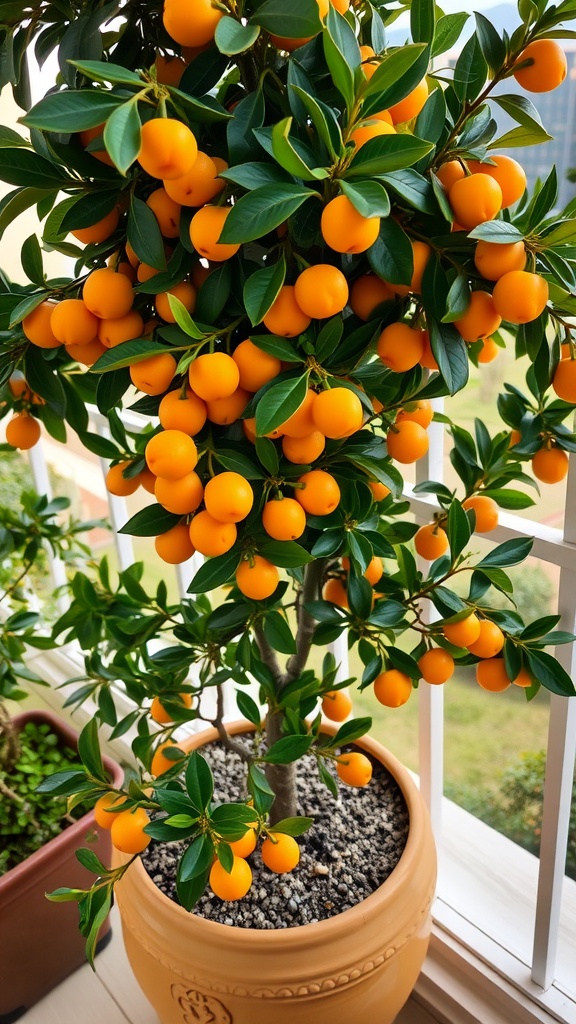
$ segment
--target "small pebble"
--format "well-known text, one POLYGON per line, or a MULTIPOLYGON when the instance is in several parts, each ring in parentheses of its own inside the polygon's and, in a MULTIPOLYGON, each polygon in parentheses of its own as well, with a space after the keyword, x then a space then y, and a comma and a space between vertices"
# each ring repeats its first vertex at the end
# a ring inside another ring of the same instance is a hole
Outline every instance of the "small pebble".
MULTIPOLYGON (((329 919, 365 899, 386 879, 397 863, 405 846, 409 825, 407 809, 400 789, 385 769, 375 761, 373 778, 369 786, 359 789, 341 786, 337 802, 318 778, 314 757, 301 762, 297 782, 299 813, 315 819, 310 831, 298 839, 301 855, 299 864, 289 875, 279 876, 266 869, 257 850, 249 859, 254 880, 248 895, 238 902, 222 902, 208 888, 193 911, 199 916, 232 926, 265 930, 293 927, 329 919)), ((203 749, 215 776, 214 802, 245 799, 243 766, 237 756, 215 745, 203 749)), ((156 885, 170 898, 177 902, 175 872, 178 860, 186 846, 186 841, 160 845, 153 841, 142 855, 144 865, 156 885)))

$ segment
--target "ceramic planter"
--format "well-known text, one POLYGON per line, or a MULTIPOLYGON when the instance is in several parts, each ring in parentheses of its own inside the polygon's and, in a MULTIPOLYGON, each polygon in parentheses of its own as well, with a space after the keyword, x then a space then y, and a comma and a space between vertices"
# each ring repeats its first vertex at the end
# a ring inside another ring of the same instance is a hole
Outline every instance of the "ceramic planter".
MULTIPOLYGON (((332 919, 309 925, 271 931, 230 927, 194 916, 164 896, 150 879, 140 861, 135 861, 116 889, 126 949, 137 980, 158 1014, 161 1024, 187 1024, 195 1020, 226 1024, 342 1024, 359 1018, 380 1024, 391 1024, 412 991, 425 957, 431 928, 431 910, 436 874, 436 857, 427 810, 407 770, 376 742, 365 738, 356 745, 381 761, 399 783, 409 809, 410 827, 407 843, 399 862, 383 885, 367 899, 332 919)), ((193 736, 188 748, 217 739, 215 730, 193 736)), ((235 723, 230 732, 247 731, 247 723, 235 723)))
MULTIPOLYGON (((88 845, 104 863, 109 863, 111 852, 109 832, 96 828, 92 814, 86 814, 74 824, 69 826, 24 861, 0 877, 0 959, 2 982, 0 986, 0 1024, 12 1024, 31 1006, 85 961, 84 940, 78 929, 78 911, 76 903, 50 903, 44 894, 62 886, 86 888, 92 884, 93 875, 80 865, 75 856, 75 850, 86 844, 87 834, 98 839, 88 845)), ((29 721, 49 724, 65 745, 77 749, 77 733, 54 714, 42 711, 20 714, 15 720, 20 729, 29 721)), ((104 763, 118 785, 122 782, 122 769, 108 758, 104 763)), ((110 925, 107 921, 101 931, 100 948, 108 941, 110 925)))

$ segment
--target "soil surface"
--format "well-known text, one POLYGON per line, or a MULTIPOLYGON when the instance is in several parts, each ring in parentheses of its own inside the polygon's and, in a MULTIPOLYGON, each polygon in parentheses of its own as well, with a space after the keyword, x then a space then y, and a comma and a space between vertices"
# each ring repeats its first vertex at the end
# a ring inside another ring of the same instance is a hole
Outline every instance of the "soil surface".
MULTIPOLYGON (((383 883, 398 863, 406 842, 409 822, 406 804, 397 783, 381 764, 375 761, 373 779, 367 787, 358 790, 340 784, 338 800, 334 798, 319 778, 314 757, 306 757, 299 763, 298 782, 299 813, 314 818, 314 824, 306 834, 298 839, 301 851, 300 862, 292 873, 277 875, 263 865, 258 849, 248 858, 253 874, 253 884, 246 897, 237 902, 223 902, 207 889, 193 911, 200 916, 227 925, 264 929, 284 928, 313 923, 333 917, 365 899, 383 883)), ((246 798, 242 788, 244 769, 237 756, 216 745, 201 749, 210 764, 215 778, 214 802, 246 798)), ((144 865, 155 884, 170 898, 176 901, 175 882, 177 863, 187 843, 157 843, 153 841, 142 856, 144 865)))

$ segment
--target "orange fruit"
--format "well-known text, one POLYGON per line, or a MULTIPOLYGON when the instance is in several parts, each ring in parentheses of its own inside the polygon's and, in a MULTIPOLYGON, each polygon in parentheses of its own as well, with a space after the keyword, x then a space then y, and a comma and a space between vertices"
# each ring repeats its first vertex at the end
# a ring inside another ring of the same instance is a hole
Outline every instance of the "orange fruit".
POLYGON ((506 672, 505 666, 503 658, 494 657, 480 661, 476 666, 476 679, 478 683, 482 688, 491 692, 502 692, 510 686, 511 681, 506 672))
POLYGON ((101 145, 97 148, 88 150, 90 155, 101 162, 111 166, 115 166, 110 156, 104 146, 103 139, 103 132, 106 125, 103 123, 95 127, 79 132, 79 138, 82 146, 86 149, 93 140, 100 139, 101 145))
POLYGON ((192 207, 200 207, 208 203, 223 190, 225 183, 223 179, 218 178, 219 170, 214 160, 205 153, 199 150, 196 160, 189 171, 182 176, 165 182, 164 186, 167 193, 177 204, 192 207))
POLYGON ((96 338, 86 345, 66 345, 65 349, 70 358, 77 362, 87 366, 91 366, 106 352, 107 348, 100 341, 96 338))
POLYGON ((558 364, 552 382, 552 387, 557 396, 564 401, 572 404, 576 404, 576 361, 569 358, 563 358, 558 364))
POLYGON ((443 187, 448 191, 455 182, 466 177, 466 172, 462 163, 460 160, 451 160, 441 165, 435 172, 443 187))
POLYGON ((300 477, 297 481, 305 486, 296 489, 295 494, 296 499, 302 506, 307 513, 316 516, 322 516, 327 515, 337 507, 340 501, 340 489, 334 477, 330 474, 323 470, 312 470, 300 477))
POLYGON ((309 389, 302 403, 292 415, 282 424, 280 428, 283 433, 291 437, 304 437, 313 433, 316 429, 316 425, 313 418, 312 413, 316 398, 316 394, 313 390, 309 389))
POLYGON ((236 391, 239 385, 240 376, 238 366, 232 357, 223 352, 215 352, 198 356, 189 366, 189 383, 194 393, 206 402, 228 397, 236 391))
POLYGON ((411 696, 413 687, 410 677, 406 674, 396 669, 388 669, 378 675, 374 682, 374 693, 377 699, 382 705, 393 708, 399 707, 406 703, 411 696))
POLYGON ((478 362, 481 364, 486 364, 491 362, 498 357, 501 350, 492 338, 489 337, 482 339, 483 347, 477 355, 478 362))
POLYGON ((138 807, 132 810, 126 810, 115 816, 110 829, 111 840, 114 847, 121 852, 132 855, 140 853, 150 844, 151 837, 144 833, 144 829, 149 823, 149 816, 144 808, 138 807))
POLYGON ((429 440, 426 430, 417 422, 406 420, 396 425, 387 432, 386 439, 388 453, 392 459, 404 464, 411 464, 421 458, 427 453, 429 446, 429 440))
MULTIPOLYGON (((159 724, 166 724, 170 723, 174 720, 170 712, 167 711, 160 697, 155 696, 150 707, 150 717, 159 724)), ((192 705, 192 695, 184 692, 177 695, 171 694, 168 699, 176 703, 181 703, 184 709, 189 709, 192 705)))
POLYGON ((397 373, 404 372, 412 368, 419 362, 423 354, 423 344, 422 331, 410 327, 406 324, 398 322, 388 325, 382 332, 379 337, 376 350, 379 357, 385 366, 397 373))
POLYGON ((454 671, 454 659, 450 653, 439 647, 428 649, 418 660, 418 665, 423 679, 428 683, 434 685, 439 685, 443 684, 450 679, 454 671))
POLYGON ((141 147, 137 157, 138 162, 145 172, 154 178, 168 180, 181 177, 189 171, 195 162, 198 150, 196 139, 189 127, 176 119, 165 117, 155 117, 142 125, 141 147))
POLYGON ((297 279, 295 286, 295 297, 298 305, 310 318, 321 319, 330 317, 342 311, 348 302, 348 285, 345 277, 341 270, 328 264, 318 264, 309 267, 302 272, 297 279))
POLYGON ((102 319, 123 317, 132 309, 134 294, 131 282, 124 274, 120 274, 109 268, 101 268, 91 272, 85 282, 83 289, 83 298, 85 305, 91 313, 102 319))
POLYGON ((111 810, 115 806, 120 806, 126 802, 126 797, 113 792, 106 793, 97 800, 94 806, 93 812, 96 823, 99 827, 109 830, 111 828, 114 821, 120 812, 111 810))
POLYGON ((231 211, 231 207, 219 207, 206 204, 193 215, 190 225, 190 238, 193 246, 200 256, 215 262, 222 262, 228 260, 238 252, 241 244, 235 243, 219 243, 219 238, 223 230, 227 218, 231 211))
POLYGON ((169 564, 179 564, 184 562, 191 558, 194 553, 194 547, 190 539, 188 527, 184 524, 180 523, 155 538, 154 544, 156 552, 161 559, 169 564))
POLYGON ((137 478, 140 486, 150 494, 153 494, 157 477, 146 467, 140 471, 137 478))
MULTIPOLYGON (((327 245, 334 250, 341 253, 361 253, 367 250, 378 238, 380 226, 380 220, 379 216, 365 217, 360 214, 345 195, 340 195, 333 199, 324 207, 321 217, 321 230, 322 236, 327 245)), ((379 133, 383 134, 387 130, 395 131, 383 122, 376 121, 373 126, 379 128, 379 133)), ((356 132, 352 136, 353 140, 356 132)), ((357 143, 358 148, 361 143, 357 143)))
POLYGON ((306 527, 306 517, 303 509, 299 502, 292 498, 283 497, 279 499, 274 499, 265 503, 262 513, 262 523, 266 532, 270 536, 276 540, 285 541, 293 541, 301 537, 306 527))
POLYGON ((356 279, 352 286, 350 293, 350 305, 353 311, 361 320, 369 321, 374 313, 381 303, 393 300, 394 296, 393 288, 375 274, 366 274, 356 279))
POLYGON ((190 538, 196 550, 207 557, 215 557, 225 553, 233 547, 237 537, 237 530, 234 523, 223 523, 213 518, 208 511, 201 511, 194 516, 189 527, 190 538))
POLYGON ((394 124, 402 123, 413 119, 420 113, 426 102, 429 94, 428 85, 425 77, 404 99, 388 108, 394 124))
POLYGON ((124 461, 112 466, 111 466, 106 475, 105 482, 107 490, 114 495, 123 497, 134 493, 139 488, 139 481, 138 476, 128 477, 124 475, 124 470, 132 464, 128 461, 124 461))
POLYGON ((540 481, 551 484, 559 482, 567 476, 569 465, 569 459, 568 455, 564 450, 557 447, 552 447, 548 448, 543 448, 534 455, 531 461, 532 472, 540 481))
POLYGON ((316 430, 309 434, 299 437, 292 437, 288 435, 283 436, 281 441, 283 453, 286 459, 294 464, 305 465, 313 463, 323 453, 325 446, 325 437, 320 431, 316 430))
POLYGON ((430 524, 420 527, 414 537, 414 541, 416 552, 423 558, 429 561, 433 561, 446 553, 449 548, 448 536, 443 528, 434 522, 430 524))
POLYGON ((217 26, 224 12, 214 7, 209 0, 195 0, 193 5, 186 0, 164 0, 163 23, 168 34, 179 44, 186 47, 201 47, 212 41, 217 26))
POLYGON ((188 313, 193 313, 196 305, 196 290, 190 282, 182 281, 171 287, 168 291, 157 294, 155 298, 155 303, 156 311, 163 320, 169 323, 176 323, 176 318, 170 307, 169 296, 171 295, 178 299, 184 306, 188 313))
POLYGON ((160 423, 164 429, 175 429, 190 435, 195 435, 201 430, 206 421, 206 406, 203 400, 190 390, 187 390, 184 398, 181 387, 165 395, 161 400, 158 412, 160 423))
POLYGON ((391 492, 389 488, 384 484, 378 481, 369 481, 369 487, 372 493, 374 501, 379 502, 388 497, 391 492))
POLYGON ((179 238, 179 229, 181 209, 181 205, 170 196, 165 188, 161 187, 152 192, 146 201, 146 204, 154 213, 162 235, 166 238, 179 238))
POLYGON ((498 330, 502 318, 493 301, 493 297, 487 291, 472 291, 470 298, 470 302, 465 314, 455 321, 454 325, 465 341, 471 343, 484 338, 498 330))
POLYGON ((27 339, 36 346, 44 349, 59 347, 62 342, 54 335, 51 323, 52 315, 58 304, 51 300, 45 300, 22 320, 22 329, 27 339))
POLYGON ((336 768, 338 776, 343 783, 350 786, 358 788, 362 788, 369 784, 371 780, 373 771, 372 764, 367 756, 359 752, 351 752, 341 754, 336 761, 336 768))
POLYGON ((180 515, 186 515, 197 510, 203 499, 203 485, 197 473, 193 471, 177 480, 166 479, 161 477, 156 477, 153 492, 157 500, 167 511, 180 515))
POLYGON ((277 568, 265 558, 256 554, 249 560, 243 560, 236 571, 236 584, 242 593, 251 600, 263 600, 271 596, 277 588, 279 581, 279 576, 277 568))
POLYGON ((24 411, 12 417, 6 426, 5 434, 7 443, 13 447, 22 450, 29 450, 40 440, 41 430, 39 421, 24 411))
POLYGON ((549 297, 549 290, 548 283, 541 275, 520 270, 515 270, 504 274, 495 284, 492 297, 495 308, 503 320, 513 324, 524 324, 534 320, 545 310, 549 297))
POLYGON ((475 495, 468 498, 462 503, 462 507, 466 510, 471 509, 475 512, 475 532, 480 533, 485 533, 490 532, 498 526, 499 512, 498 504, 491 497, 484 495, 475 495))
POLYGON ((146 394, 153 396, 162 394, 168 389, 174 378, 177 366, 175 358, 168 352, 164 352, 131 365, 129 369, 131 381, 135 387, 146 394))
POLYGON ((251 393, 239 387, 232 395, 226 397, 213 400, 206 403, 208 421, 221 425, 231 424, 237 421, 241 416, 248 403, 252 397, 251 393))
POLYGON ((144 330, 144 323, 140 314, 136 310, 132 310, 121 317, 108 319, 97 321, 98 325, 98 338, 103 345, 108 348, 121 344, 126 341, 142 337, 144 330))
POLYGON ((235 855, 230 873, 226 871, 222 866, 219 860, 215 860, 209 875, 209 885, 215 895, 223 901, 232 902, 243 898, 248 892, 252 883, 252 871, 247 861, 235 855))
POLYGON ((519 674, 516 678, 512 680, 512 683, 516 685, 524 688, 528 688, 533 685, 533 681, 526 669, 522 668, 519 674))
POLYGON ((364 74, 367 79, 371 78, 379 66, 379 60, 372 61, 370 58, 375 57, 375 52, 371 46, 367 45, 362 45, 360 48, 361 61, 362 59, 361 67, 364 74))
POLYGON ((423 339, 423 354, 420 360, 420 364, 426 368, 435 371, 439 369, 438 364, 433 354, 428 331, 422 331, 423 339))
POLYGON ((496 155, 490 154, 490 159, 493 163, 484 163, 477 161, 468 161, 468 168, 472 174, 483 173, 490 175, 500 185, 502 192, 502 209, 507 208, 517 202, 523 194, 527 186, 526 174, 522 166, 514 159, 505 155, 496 155))
MULTIPOLYGON (((385 135, 396 134, 396 130, 391 122, 386 119, 373 117, 360 123, 358 127, 353 130, 350 136, 350 141, 354 143, 355 147, 356 152, 367 142, 374 138, 385 135)), ((345 250, 359 252, 364 250, 345 250)), ((389 116, 392 117, 388 111, 389 116)))
POLYGON ((156 777, 163 774, 173 768, 178 764, 182 764, 182 759, 178 760, 173 760, 167 757, 164 752, 166 748, 171 747, 180 749, 177 743, 172 740, 168 740, 158 745, 156 749, 151 762, 150 773, 156 777))
POLYGON ((401 422, 406 420, 410 420, 418 423, 426 429, 432 423, 434 412, 431 402, 427 399, 410 402, 399 411, 396 417, 396 423, 401 422))
POLYGON ((554 39, 540 39, 531 41, 518 57, 517 65, 531 59, 532 63, 523 68, 518 68, 514 73, 515 80, 527 91, 537 93, 547 92, 556 89, 564 80, 567 74, 567 63, 566 56, 561 46, 554 39))
POLYGON ((337 439, 347 437, 361 429, 364 416, 363 406, 359 398, 352 390, 342 387, 336 387, 331 389, 325 390, 316 395, 312 409, 312 417, 317 428, 326 437, 337 439))
POLYGON ((188 65, 185 60, 180 57, 158 53, 155 58, 154 65, 156 72, 157 81, 162 84, 179 87, 182 76, 188 65))
POLYGON ((480 621, 474 612, 457 622, 445 624, 442 628, 445 638, 453 645, 459 647, 468 647, 477 641, 480 635, 480 621))
POLYGON ((284 285, 280 290, 279 294, 263 319, 264 326, 273 334, 289 338, 298 336, 306 330, 311 321, 311 317, 303 312, 296 300, 294 285, 284 285))
POLYGON ((471 230, 481 223, 494 219, 502 206, 502 191, 500 186, 492 176, 482 173, 478 173, 456 180, 451 186, 448 193, 448 197, 457 221, 465 230, 471 230))
POLYGON ((276 873, 286 873, 292 871, 298 863, 300 858, 300 850, 297 842, 292 836, 271 831, 262 844, 261 853, 264 864, 272 871, 276 873))
POLYGON ((256 832, 254 827, 249 827, 244 835, 241 839, 229 843, 231 849, 236 857, 245 858, 249 856, 256 848, 257 838, 256 832))
POLYGON ((274 379, 281 371, 281 360, 257 347, 249 338, 239 344, 231 356, 239 369, 239 386, 247 391, 255 393, 265 384, 274 379))
POLYGON ((384 572, 384 568, 382 560, 379 556, 373 556, 366 569, 363 574, 370 584, 374 586, 379 582, 384 572))
POLYGON ((502 245, 481 240, 477 242, 474 258, 475 265, 480 274, 487 280, 496 281, 505 274, 514 270, 523 270, 526 263, 526 252, 524 242, 507 243, 502 245))
POLYGON ((472 644, 468 645, 468 649, 471 654, 481 659, 494 658, 503 649, 505 638, 503 632, 497 624, 487 619, 482 619, 480 622, 480 633, 478 639, 472 644))
POLYGON ((341 577, 333 577, 328 579, 323 588, 322 592, 322 596, 324 600, 337 605, 343 608, 349 608, 347 590, 341 577))
MULTIPOLYGON (((255 444, 257 438, 256 427, 256 421, 255 417, 249 417, 242 419, 241 423, 244 434, 249 441, 253 444, 255 444)), ((282 435, 280 428, 277 428, 263 436, 276 439, 282 435)))
POLYGON ((111 236, 118 226, 120 214, 118 208, 114 207, 108 214, 93 224, 84 228, 72 230, 70 233, 79 241, 83 244, 98 244, 103 242, 111 236))
POLYGON ((181 431, 172 429, 161 431, 149 439, 145 451, 145 457, 148 467, 156 476, 171 480, 179 480, 194 470, 198 460, 198 455, 195 443, 190 437, 181 431))
POLYGON ((212 517, 223 523, 237 523, 246 518, 251 510, 254 499, 254 494, 250 483, 238 473, 231 471, 225 471, 211 478, 206 484, 204 492, 204 501, 206 509, 212 517))
POLYGON ((334 691, 330 691, 324 694, 322 700, 322 712, 329 720, 337 722, 343 722, 348 718, 352 711, 352 702, 347 691, 342 689, 334 691))

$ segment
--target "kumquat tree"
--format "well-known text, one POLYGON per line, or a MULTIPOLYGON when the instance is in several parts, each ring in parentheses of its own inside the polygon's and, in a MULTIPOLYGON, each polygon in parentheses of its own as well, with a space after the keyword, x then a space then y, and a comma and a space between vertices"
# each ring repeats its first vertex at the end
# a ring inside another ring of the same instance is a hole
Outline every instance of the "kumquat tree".
MULTIPOLYGON (((61 443, 72 429, 88 450, 109 460, 108 490, 126 496, 142 486, 153 497, 122 529, 135 536, 154 536, 158 558, 175 565, 202 554, 185 600, 170 603, 164 583, 148 594, 139 563, 113 579, 104 560, 95 575, 75 575, 70 609, 56 622, 55 637, 77 640, 86 652, 86 679, 70 701, 96 698, 99 719, 119 735, 134 727, 133 752, 141 772, 113 791, 102 771, 95 720, 80 737, 81 769, 46 780, 45 789, 92 800, 117 849, 136 856, 151 841, 190 840, 177 879, 180 902, 190 910, 208 882, 223 899, 240 898, 251 885, 248 856, 258 843, 273 871, 291 870, 310 819, 299 817, 294 785, 299 758, 312 753, 328 789, 369 784, 371 761, 346 748, 370 728, 370 719, 351 719, 351 687, 371 688, 383 706, 398 708, 419 685, 446 684, 457 666, 475 666, 479 685, 496 693, 515 683, 532 699, 540 688, 573 696, 573 682, 546 648, 573 641, 554 615, 527 625, 517 613, 508 569, 529 556, 531 540, 508 540, 478 555, 478 535, 489 538, 501 510, 527 509, 539 487, 562 480, 575 447, 576 350, 572 319, 576 313, 576 203, 558 213, 555 170, 529 194, 522 165, 501 151, 550 139, 529 94, 554 90, 568 73, 562 46, 575 1, 519 0, 517 30, 501 36, 480 13, 455 63, 446 57, 473 20, 465 13, 443 15, 431 0, 402 4, 365 0, 132 0, 34 0, 25 4, 2 1, 2 75, 23 109, 20 130, 0 129, 0 178, 13 187, 1 204, 0 227, 35 206, 42 226, 21 245, 26 285, 2 278, 0 343, 8 444, 27 450, 45 429, 61 443), (450 397, 468 386, 469 365, 491 361, 504 347, 527 359, 526 392, 507 384, 497 403, 504 427, 493 435, 479 419, 473 435, 450 418, 450 397), (247 801, 213 806, 210 770, 200 753, 185 754, 171 734, 183 723, 207 717, 246 763, 247 801), (416 489, 437 496, 430 524, 416 527, 403 494, 403 469, 425 456, 434 415, 451 434, 454 488, 430 480, 416 489), (252 757, 226 733, 222 688, 235 683, 238 709, 263 735, 252 757), (364 667, 361 679, 341 681, 334 655, 310 656, 345 633, 364 667), (27 60, 32 53, 40 66, 57 52, 58 71, 45 97, 30 104, 27 60), (53 250, 70 258, 70 277, 47 277, 42 254, 53 250), (407 45, 388 47, 387 26, 405 12, 407 45), (91 405, 109 418, 110 441, 88 427, 91 405), (498 107, 517 123, 500 138, 493 112, 498 107), (129 715, 118 715, 115 683, 135 704, 129 715), (126 407, 142 416, 139 433, 122 423, 126 407), (509 598, 506 610, 490 608, 490 587, 509 598), (340 724, 334 736, 321 732, 321 713, 340 724), (434 412, 432 401, 444 397, 445 413, 434 412), (259 703, 246 689, 257 683, 259 703), (522 91, 505 91, 512 78, 522 91)), ((90 947, 124 866, 110 870, 85 854, 99 876, 92 891, 58 890, 53 899, 77 899, 90 947)))

